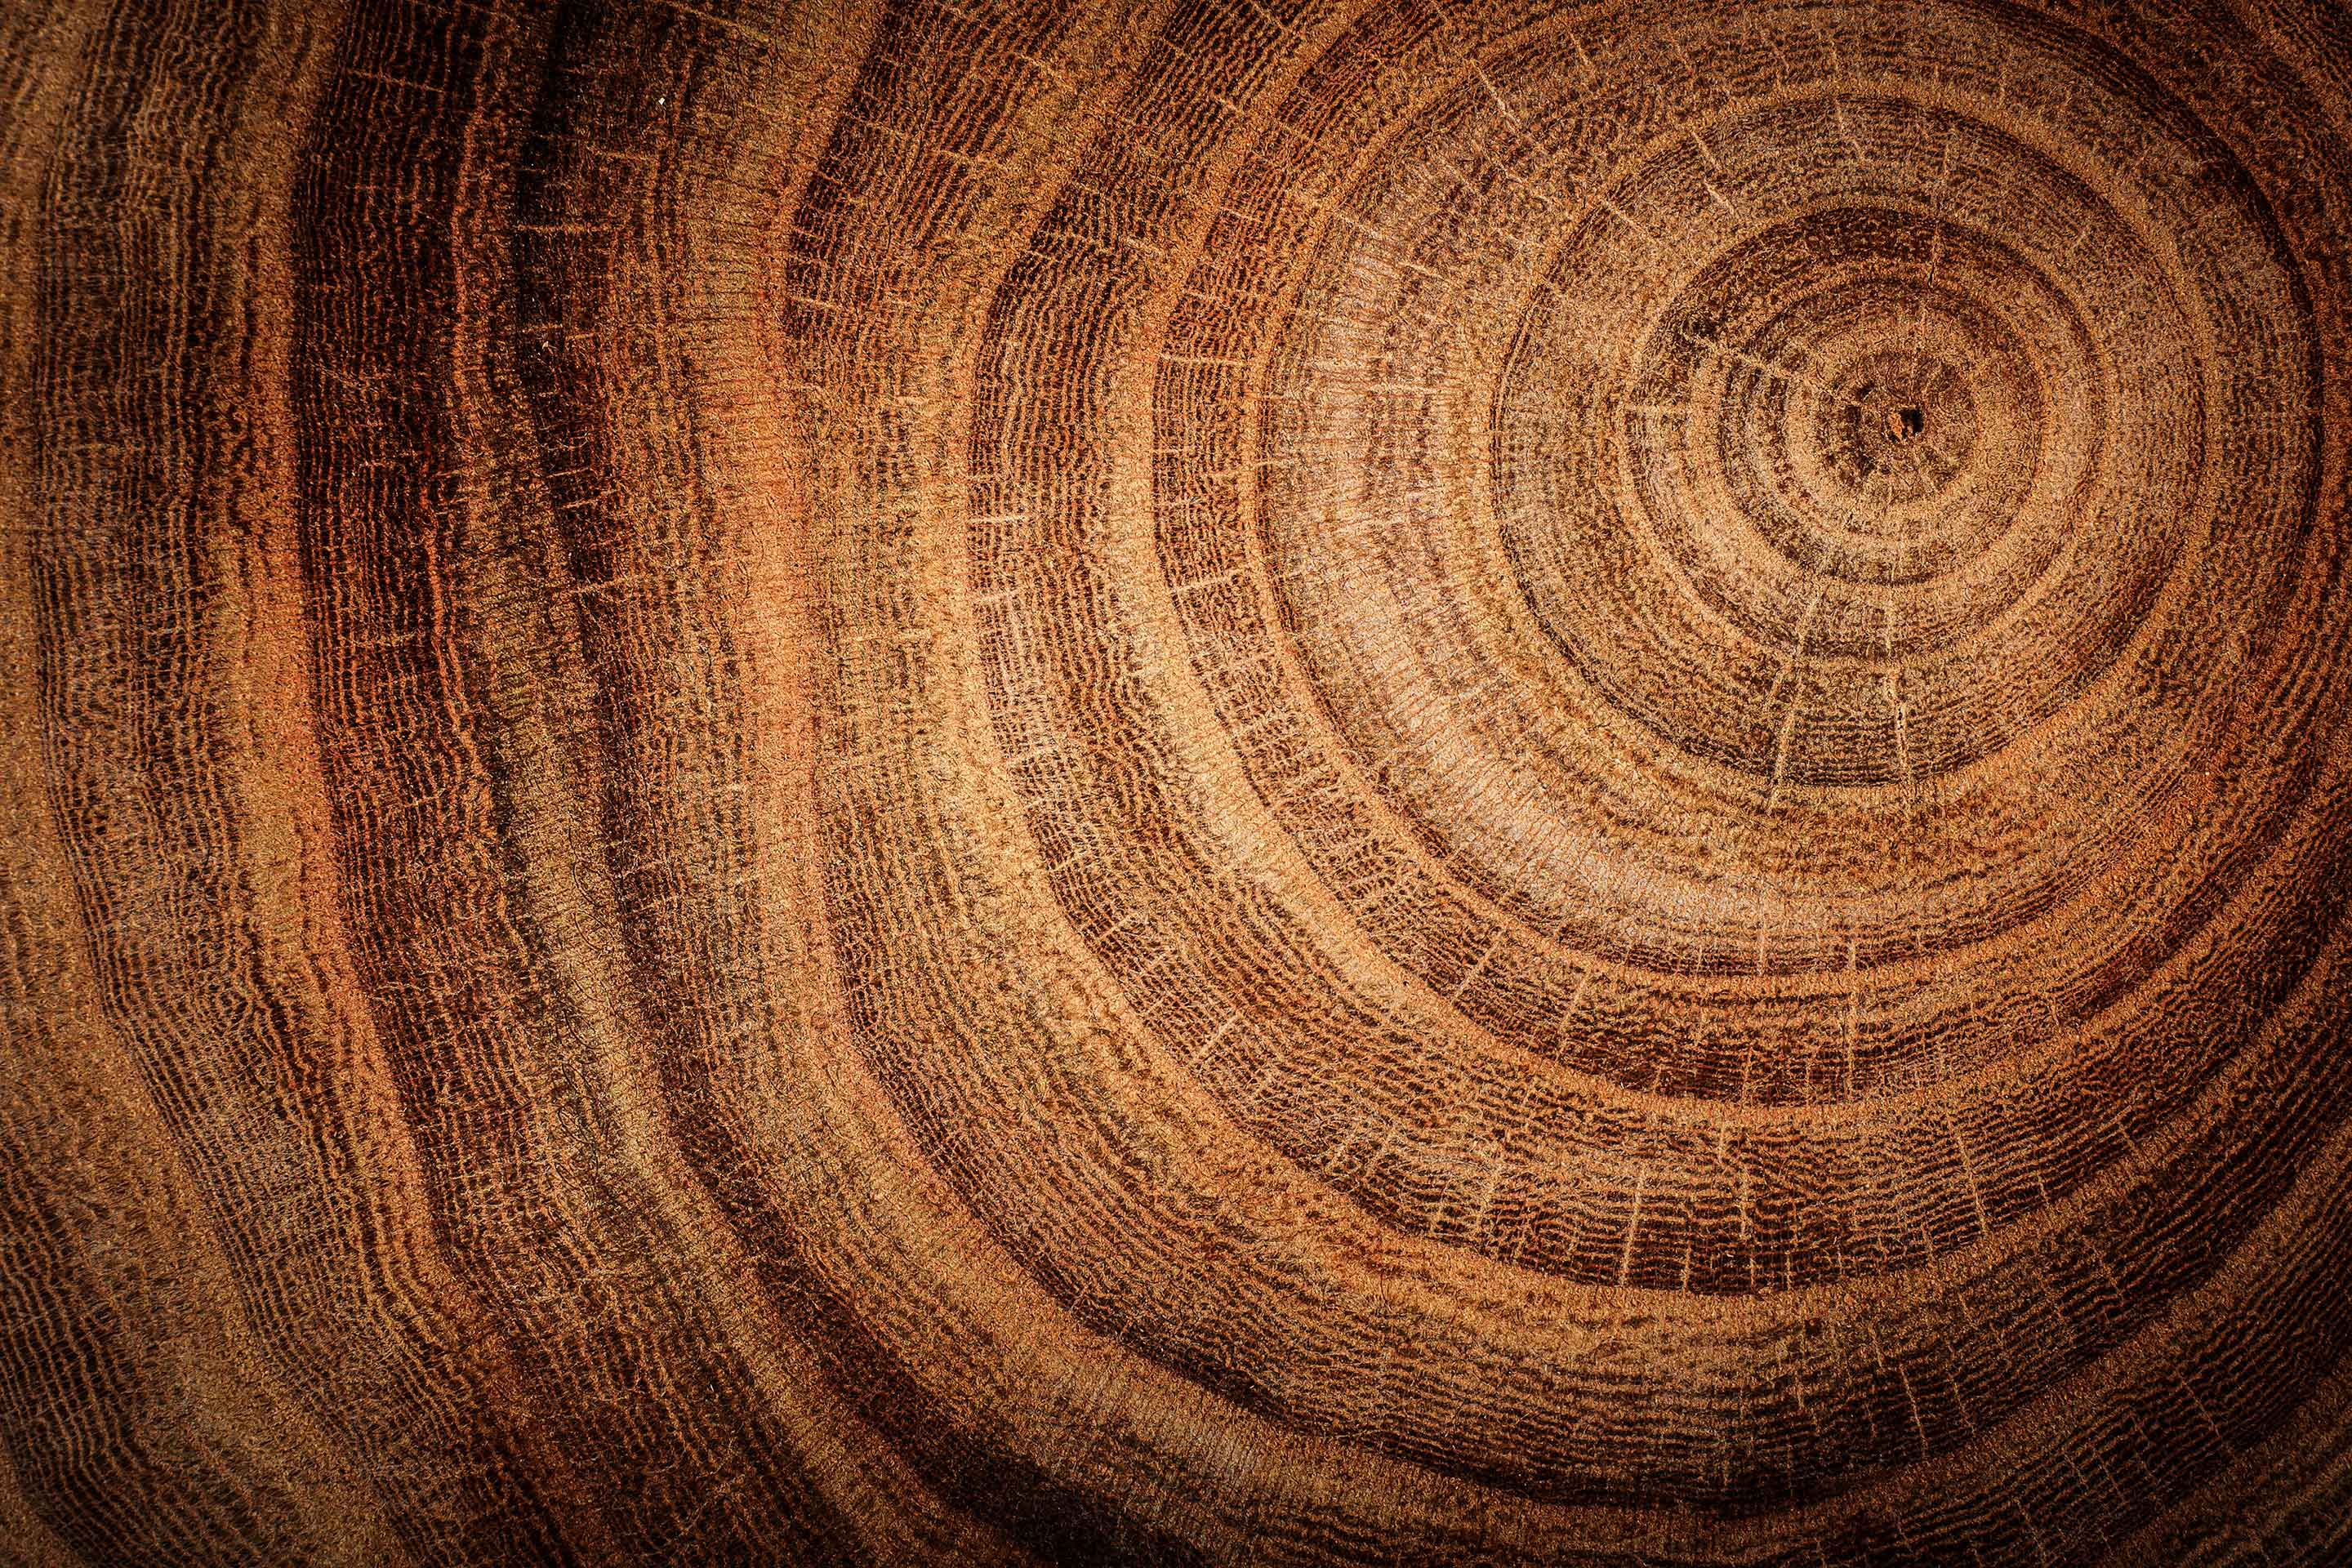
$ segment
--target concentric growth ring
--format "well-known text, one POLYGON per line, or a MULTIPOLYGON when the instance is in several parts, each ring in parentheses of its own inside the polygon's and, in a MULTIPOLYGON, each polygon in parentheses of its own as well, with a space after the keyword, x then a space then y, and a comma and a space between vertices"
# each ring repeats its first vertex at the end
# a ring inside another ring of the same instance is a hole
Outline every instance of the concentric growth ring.
POLYGON ((0 1536, 38 1562, 2327 1564, 2352 1553, 2352 22, 2328 0, 2131 4, 1160 0, 1126 6, 850 0, 465 8, 255 0, 198 23, 171 8, 63 0, 0 22, 7 543, 0 549, 10 1057, 1 1078, 0 1536))

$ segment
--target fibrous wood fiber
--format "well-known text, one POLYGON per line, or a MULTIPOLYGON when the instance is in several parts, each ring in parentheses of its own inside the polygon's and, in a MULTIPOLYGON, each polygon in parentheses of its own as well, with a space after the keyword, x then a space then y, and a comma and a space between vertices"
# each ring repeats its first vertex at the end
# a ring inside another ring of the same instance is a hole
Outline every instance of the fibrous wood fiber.
POLYGON ((2352 1561, 2352 19, 2324 0, 1540 5, 1521 0, 662 0, 636 4, 14 0, 0 15, 0 1558, 31 1563, 2334 1563, 2352 1561))

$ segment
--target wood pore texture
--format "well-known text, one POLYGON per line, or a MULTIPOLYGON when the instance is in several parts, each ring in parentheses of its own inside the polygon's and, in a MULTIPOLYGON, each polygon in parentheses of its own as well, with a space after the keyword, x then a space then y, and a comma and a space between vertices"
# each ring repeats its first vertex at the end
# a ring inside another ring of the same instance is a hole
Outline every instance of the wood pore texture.
POLYGON ((2321 0, 1544 5, 1541 0, 0 1, 0 1562, 27 1564, 598 1564, 2325 1565, 2352 1562, 2352 17, 2321 0))

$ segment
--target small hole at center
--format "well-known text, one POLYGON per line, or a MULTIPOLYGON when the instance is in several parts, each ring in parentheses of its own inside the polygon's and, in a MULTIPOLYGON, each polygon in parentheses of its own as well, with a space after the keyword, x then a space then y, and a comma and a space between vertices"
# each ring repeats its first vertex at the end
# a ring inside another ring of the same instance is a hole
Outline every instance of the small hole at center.
POLYGON ((1907 441, 1918 436, 1924 428, 1924 411, 1916 405, 1907 405, 1888 409, 1886 423, 1889 438, 1897 443, 1907 441))

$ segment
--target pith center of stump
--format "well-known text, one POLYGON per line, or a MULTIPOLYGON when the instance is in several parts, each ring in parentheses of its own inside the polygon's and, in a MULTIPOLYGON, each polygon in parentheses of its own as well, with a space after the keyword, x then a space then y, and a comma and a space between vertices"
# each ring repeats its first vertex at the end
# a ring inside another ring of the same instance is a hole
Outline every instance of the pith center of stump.
POLYGON ((1885 418, 1888 439, 1897 444, 1908 442, 1920 435, 1924 429, 1925 418, 1924 410, 1916 405, 1903 405, 1888 408, 1885 418))

